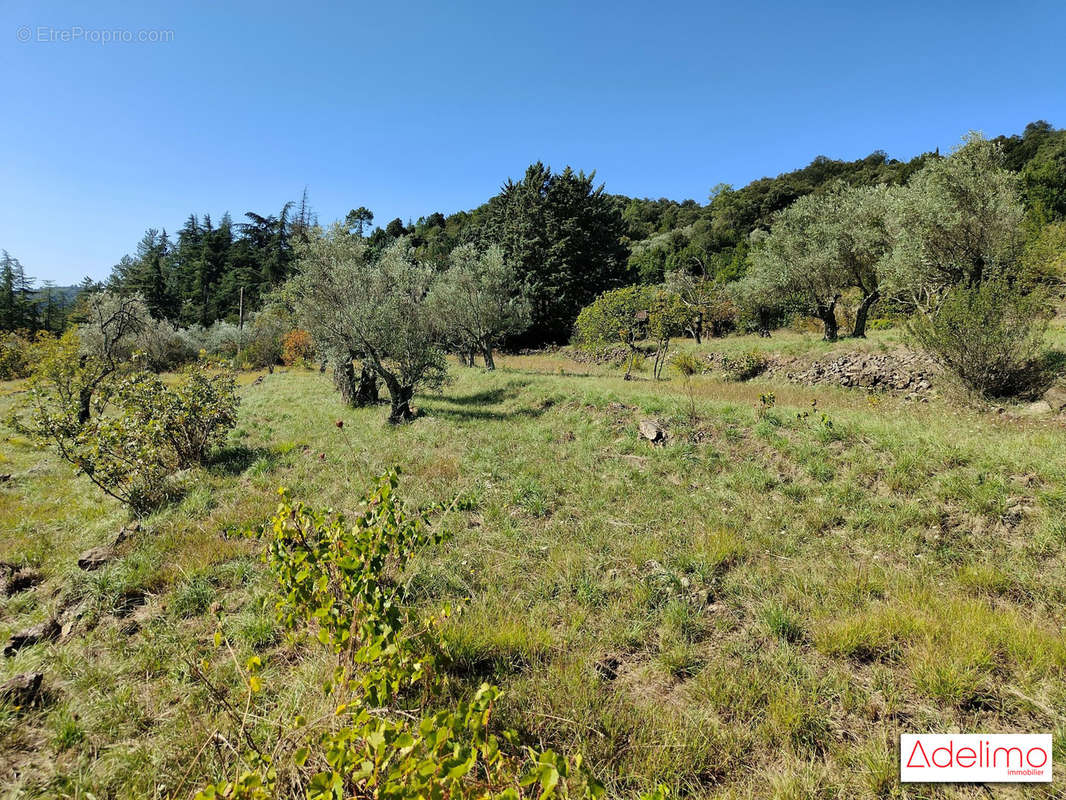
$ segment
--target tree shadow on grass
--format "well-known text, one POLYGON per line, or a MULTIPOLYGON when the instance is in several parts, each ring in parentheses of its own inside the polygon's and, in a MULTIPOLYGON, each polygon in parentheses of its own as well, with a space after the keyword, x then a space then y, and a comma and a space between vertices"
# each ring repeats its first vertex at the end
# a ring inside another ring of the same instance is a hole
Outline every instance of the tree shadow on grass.
POLYGON ((521 389, 529 385, 528 380, 518 383, 512 383, 507 386, 484 390, 467 395, 455 396, 440 394, 434 396, 434 400, 439 400, 454 405, 464 406, 496 404, 518 396, 521 389))
MULTIPOLYGON (((428 403, 422 408, 422 412, 428 415, 462 421, 503 421, 519 419, 531 419, 539 417, 554 405, 554 400, 543 400, 535 406, 506 411, 496 411, 484 409, 476 409, 464 407, 456 408, 428 403)), ((445 402, 451 402, 445 398, 445 402)))
POLYGON ((253 466, 257 466, 264 472, 272 471, 278 464, 282 456, 276 449, 261 447, 249 447, 242 445, 235 445, 222 448, 215 453, 207 467, 209 472, 222 475, 241 475, 253 466))

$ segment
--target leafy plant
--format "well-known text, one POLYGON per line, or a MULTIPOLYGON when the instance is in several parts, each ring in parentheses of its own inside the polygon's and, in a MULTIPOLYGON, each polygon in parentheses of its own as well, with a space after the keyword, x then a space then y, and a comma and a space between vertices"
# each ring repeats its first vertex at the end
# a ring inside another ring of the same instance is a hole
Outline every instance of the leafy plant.
MULTIPOLYGON (((404 799, 478 797, 518 800, 526 797, 599 799, 605 792, 577 755, 569 758, 549 750, 519 749, 514 731, 492 732, 491 718, 500 689, 483 683, 471 697, 437 711, 423 710, 442 695, 435 668, 447 660, 438 618, 420 619, 405 605, 403 588, 393 578, 419 550, 444 540, 443 528, 431 525, 426 511, 411 512, 397 497, 398 473, 390 470, 364 498, 353 521, 290 501, 285 489, 271 525, 256 534, 270 537, 265 557, 278 583, 278 616, 292 634, 311 633, 336 659, 333 679, 325 690, 339 702, 330 728, 315 736, 303 716, 278 726, 280 737, 273 748, 246 735, 248 748, 233 777, 207 784, 197 795, 197 800, 262 800, 275 796, 279 757, 292 732, 307 729, 306 743, 284 754, 304 777, 300 785, 310 800, 362 797, 404 799)), ((252 657, 243 668, 249 697, 262 690, 259 657, 252 657)), ((244 734, 246 715, 227 702, 222 707, 244 734)), ((206 678, 206 664, 193 670, 219 697, 224 694, 206 678)), ((659 789, 647 798, 665 798, 665 790, 659 789)), ((224 641, 219 631, 216 646, 224 641)))
POLYGON ((656 343, 653 376, 658 379, 665 364, 671 338, 682 333, 690 315, 679 296, 671 291, 654 287, 635 285, 605 292, 581 311, 575 324, 575 343, 589 349, 600 350, 619 344, 624 345, 630 352, 625 378, 629 378, 634 365, 644 357, 636 343, 646 337, 656 343))
POLYGON ((158 382, 162 390, 153 412, 162 422, 168 440, 182 467, 206 463, 212 449, 220 445, 228 431, 236 425, 239 402, 235 377, 231 372, 213 372, 202 365, 189 369, 184 380, 170 387, 158 382))
POLYGON ((311 336, 307 331, 300 329, 293 329, 283 337, 281 360, 287 366, 304 365, 314 358, 314 347, 311 336))
POLYGON ((40 442, 47 443, 108 495, 129 506, 135 513, 145 513, 161 505, 174 492, 169 478, 180 469, 206 460, 208 452, 236 422, 237 398, 234 379, 226 374, 210 376, 203 367, 190 373, 173 388, 151 373, 141 371, 109 373, 104 380, 97 371, 86 370, 77 337, 71 333, 40 345, 40 359, 28 386, 28 417, 13 416, 13 427, 40 442), (93 383, 88 417, 83 415, 87 380, 93 383))
POLYGON ((773 392, 760 394, 759 397, 760 405, 757 411, 758 417, 761 419, 765 418, 768 413, 774 406, 776 402, 776 397, 773 392))
POLYGON ((750 350, 738 356, 725 356, 722 361, 724 375, 728 380, 737 381, 744 381, 752 379, 766 370, 769 364, 768 360, 764 354, 757 350, 750 350))
POLYGON ((1027 293, 1001 279, 992 279, 973 286, 958 286, 948 291, 943 302, 933 314, 917 316, 910 324, 910 331, 920 346, 960 379, 968 388, 988 397, 1004 396, 1021 393, 1031 388, 1038 377, 1040 361, 1045 351, 1044 337, 1047 327, 1044 294, 1038 290, 1027 293))
POLYGON ((8 380, 28 377, 31 372, 34 360, 33 353, 35 344, 51 338, 49 333, 41 331, 33 338, 25 331, 8 331, 0 333, 0 380, 8 380))

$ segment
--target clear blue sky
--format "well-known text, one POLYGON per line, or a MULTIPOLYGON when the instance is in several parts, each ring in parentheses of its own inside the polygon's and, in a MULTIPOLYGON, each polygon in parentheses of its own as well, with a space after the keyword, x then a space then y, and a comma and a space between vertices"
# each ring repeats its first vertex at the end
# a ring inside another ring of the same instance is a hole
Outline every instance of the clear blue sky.
POLYGON ((969 129, 1013 134, 1038 117, 1066 127, 1065 2, 732 3, 538 2, 519 8, 504 2, 261 3, 0 2, 0 246, 19 258, 32 276, 68 283, 88 274, 101 279, 149 226, 177 229, 190 212, 275 213, 306 186, 322 222, 364 204, 380 222, 475 207, 534 160, 596 171, 611 192, 706 201, 709 188, 722 181, 737 185, 804 165, 817 155, 851 159, 881 148, 899 159, 953 144, 969 129), (173 31, 169 42, 45 41, 78 27, 85 31, 173 31))

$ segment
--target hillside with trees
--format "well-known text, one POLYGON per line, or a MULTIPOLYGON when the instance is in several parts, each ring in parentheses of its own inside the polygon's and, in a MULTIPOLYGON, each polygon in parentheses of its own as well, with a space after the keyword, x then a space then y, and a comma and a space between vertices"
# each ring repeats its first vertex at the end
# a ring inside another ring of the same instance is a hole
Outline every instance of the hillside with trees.
POLYGON ((0 778, 21 797, 338 798, 572 800, 756 797, 896 797, 897 735, 907 730, 1058 729, 1066 697, 1065 581, 1066 331, 1061 312, 1066 275, 1066 132, 1035 122, 1021 135, 990 140, 971 132, 955 149, 898 163, 879 153, 851 163, 827 160, 735 190, 717 186, 706 204, 611 196, 592 174, 535 163, 476 210, 378 226, 366 206, 321 226, 307 200, 243 222, 192 215, 174 235, 152 228, 105 282, 70 291, 36 285, 13 255, 0 261, 0 523, 9 534, 0 538, 0 778))
MULTIPOLYGON (((929 152, 900 162, 879 151, 851 163, 820 156, 807 166, 772 178, 761 178, 739 188, 717 184, 706 201, 635 198, 609 194, 594 176, 567 168, 557 173, 539 163, 530 166, 521 180, 506 180, 499 193, 477 208, 448 215, 434 213, 405 224, 400 218, 373 228, 374 214, 364 206, 350 211, 345 221, 349 231, 365 239, 371 253, 379 254, 402 237, 418 259, 443 270, 453 249, 463 244, 500 245, 531 297, 531 324, 524 332, 508 334, 508 345, 536 346, 568 341, 578 312, 600 292, 635 283, 658 284, 672 273, 697 275, 724 286, 740 280, 748 272, 754 235, 770 231, 777 214, 802 198, 829 195, 857 200, 858 194, 841 193, 844 188, 901 187, 928 163, 942 159, 940 152, 929 152)), ((122 294, 141 294, 155 319, 207 328, 217 321, 238 322, 241 312, 252 314, 292 274, 294 246, 317 221, 306 190, 298 202, 288 203, 276 214, 246 213, 238 223, 226 212, 215 223, 210 214, 191 214, 173 235, 164 228, 149 228, 134 251, 120 259, 103 285, 122 294)), ((1041 121, 1028 124, 1022 134, 996 137, 1004 168, 1017 174, 1027 239, 1037 241, 1048 226, 1066 219, 1066 132, 1041 121)), ((50 286, 37 287, 15 258, 5 253, 0 278, 0 329, 60 330, 71 292, 50 286)), ((835 199, 805 201, 829 209, 835 199)), ((859 292, 868 302, 874 289, 867 287, 859 292)), ((807 312, 818 315, 817 302, 807 312)))

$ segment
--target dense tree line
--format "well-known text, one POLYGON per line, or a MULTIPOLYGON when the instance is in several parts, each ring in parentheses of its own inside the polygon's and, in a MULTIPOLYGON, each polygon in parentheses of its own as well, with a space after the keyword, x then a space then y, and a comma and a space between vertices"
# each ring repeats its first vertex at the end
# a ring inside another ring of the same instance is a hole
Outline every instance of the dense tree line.
POLYGON ((300 204, 286 203, 277 216, 246 212, 244 222, 235 224, 227 212, 216 225, 207 213, 201 217, 191 214, 172 240, 165 229, 149 229, 139 243, 134 254, 123 257, 113 270, 108 282, 109 287, 119 292, 139 294, 144 298, 153 316, 179 324, 207 327, 217 320, 237 320, 243 308, 249 311, 259 307, 265 294, 288 278, 291 273, 293 243, 315 222, 305 192, 300 204))
POLYGON ((58 287, 49 280, 38 286, 33 278, 27 275, 22 264, 5 250, 0 250, 0 331, 25 331, 32 334, 42 330, 54 333, 62 331, 66 327, 73 299, 78 292, 78 287, 58 287))
MULTIPOLYGON (((812 213, 837 212, 834 205, 859 199, 846 191, 876 186, 901 187, 941 154, 932 151, 902 162, 877 151, 862 159, 844 162, 819 156, 807 166, 778 176, 758 179, 739 189, 724 185, 713 187, 707 201, 636 198, 610 194, 590 175, 567 168, 559 173, 540 163, 531 165, 520 180, 508 180, 496 195, 477 208, 448 215, 437 212, 407 223, 398 218, 375 227, 373 211, 363 206, 351 211, 343 223, 348 233, 362 239, 372 260, 403 239, 415 259, 443 271, 457 246, 475 244, 482 250, 497 244, 520 285, 528 291, 530 324, 524 331, 507 333, 506 345, 535 345, 568 340, 579 310, 604 291, 635 283, 658 284, 669 278, 678 286, 694 276, 718 286, 737 285, 753 264, 752 252, 783 210, 804 198, 812 213)), ((106 284, 119 293, 142 295, 154 317, 180 325, 208 327, 218 320, 237 322, 242 303, 246 314, 262 307, 269 293, 292 275, 295 244, 316 223, 305 194, 299 203, 288 203, 274 216, 247 212, 239 223, 225 213, 216 223, 209 215, 191 215, 177 232, 149 228, 133 253, 120 259, 106 284)), ((1007 170, 1017 175, 1026 236, 1035 241, 1053 223, 1066 219, 1066 132, 1041 121, 1029 124, 1021 135, 993 138, 1007 170)), ((0 326, 59 329, 65 321, 60 313, 65 291, 34 287, 15 260, 6 256, 0 279, 0 326)), ((749 295, 756 319, 743 321, 750 327, 768 327, 784 309, 749 295)), ((826 318, 828 302, 808 304, 807 313, 826 318)), ((871 304, 883 293, 869 285, 861 293, 871 304)), ((853 260, 851 270, 863 269, 853 260)))

